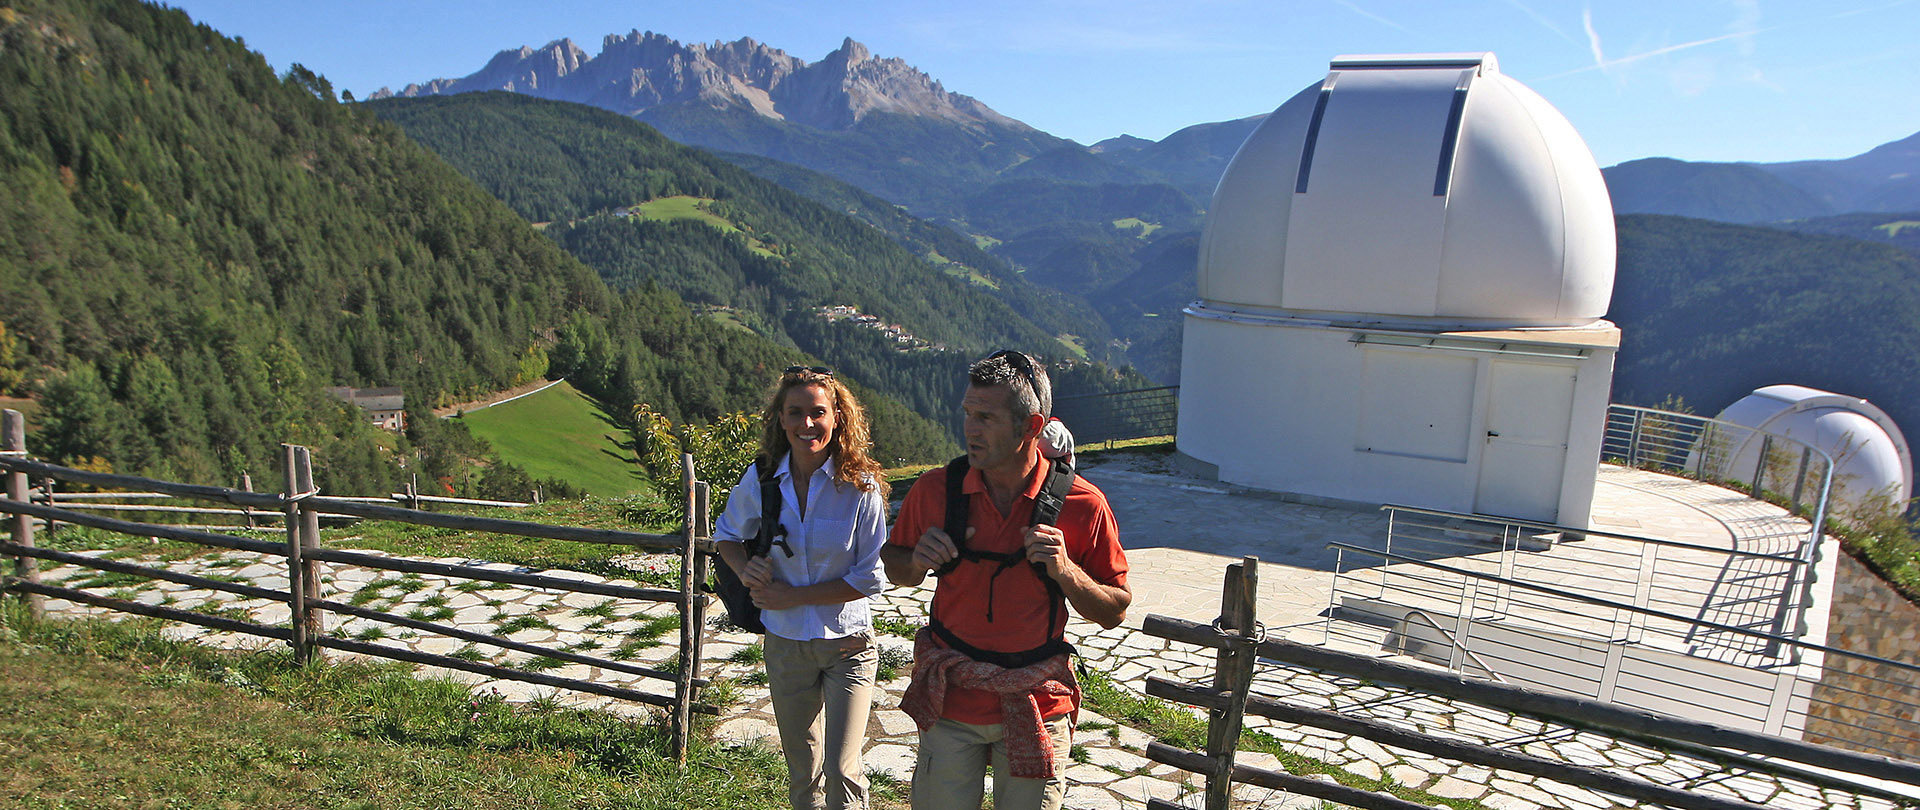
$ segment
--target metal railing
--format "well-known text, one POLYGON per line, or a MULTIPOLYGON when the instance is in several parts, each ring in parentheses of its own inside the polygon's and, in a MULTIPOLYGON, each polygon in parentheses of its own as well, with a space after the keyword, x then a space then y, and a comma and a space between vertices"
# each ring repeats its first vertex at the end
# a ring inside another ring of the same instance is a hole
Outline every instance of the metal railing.
MULTIPOLYGON (((1249 557, 1227 568, 1219 617, 1209 624, 1159 615, 1147 616, 1141 630, 1149 635, 1217 651, 1207 684, 1150 676, 1147 695, 1208 710, 1204 752, 1154 740, 1144 752, 1147 758, 1203 777, 1204 792, 1171 801, 1152 797, 1147 810, 1184 810, 1203 798, 1205 810, 1228 810, 1242 800, 1242 786, 1282 791, 1367 810, 1424 810, 1433 797, 1405 791, 1389 780, 1370 789, 1360 780, 1314 778, 1282 757, 1280 768, 1242 758, 1242 729, 1253 728, 1304 742, 1287 748, 1311 755, 1312 741, 1328 737, 1372 743, 1364 761, 1390 761, 1404 751, 1463 765, 1451 775, 1492 790, 1480 800, 1491 807, 1516 798, 1529 805, 1543 801, 1518 794, 1527 779, 1566 806, 1621 804, 1705 810, 1758 810, 1786 806, 1897 808, 1912 806, 1920 780, 1920 765, 1743 728, 1610 704, 1579 696, 1461 677, 1417 665, 1270 638, 1254 610, 1258 560, 1249 557)), ((1829 659, 1848 654, 1822 648, 1829 659)))
POLYGON ((1809 516, 1811 524, 1809 539, 1816 544, 1827 515, 1835 461, 1826 451, 1787 436, 1708 417, 1619 404, 1609 404, 1602 447, 1602 461, 1710 482, 1745 491, 1758 501, 1771 495, 1794 513, 1809 516))
POLYGON ((1126 439, 1173 435, 1177 427, 1179 386, 1158 387, 1107 393, 1056 397, 1053 404, 1053 414, 1067 424, 1079 444, 1126 439))
MULTIPOLYGON (((1469 557, 1445 561, 1332 542, 1336 557, 1336 586, 1326 632, 1333 641, 1334 615, 1403 627, 1414 609, 1446 614, 1435 605, 1451 601, 1452 649, 1429 651, 1416 656, 1466 676, 1483 667, 1513 681, 1616 704, 1907 759, 1920 761, 1920 728, 1910 719, 1920 715, 1920 665, 1857 653, 1658 607, 1638 596, 1632 601, 1611 598, 1575 583, 1547 585, 1488 571, 1488 561, 1469 557), (1385 564, 1367 567, 1369 579, 1360 587, 1342 573, 1355 566, 1352 556, 1385 564), (1747 651, 1732 662, 1722 653, 1729 648, 1747 651), (1715 646, 1700 642, 1709 633, 1724 640, 1715 646), (1473 654, 1473 666, 1462 666, 1466 652, 1473 654)), ((1356 634, 1342 640, 1370 642, 1356 634)))
MULTIPOLYGON (((1753 552, 1599 530, 1390 504, 1382 507, 1389 519, 1383 552, 1417 560, 1446 560, 1464 569, 1518 581, 1552 585, 1597 598, 1617 599, 1641 608, 1692 616, 1696 621, 1735 626, 1776 636, 1803 632, 1806 600, 1790 598, 1803 593, 1810 566, 1797 554, 1753 552), (1543 553, 1559 544, 1570 544, 1571 553, 1543 553)), ((1701 625, 1684 631, 1688 654, 1747 664, 1773 661, 1779 653, 1776 646, 1714 632, 1701 625)), ((1459 587, 1427 595, 1421 604, 1444 608, 1463 597, 1459 587)), ((1505 616, 1508 588, 1501 588, 1491 607, 1505 616)), ((1638 642, 1639 629, 1627 626, 1616 638, 1638 642)))

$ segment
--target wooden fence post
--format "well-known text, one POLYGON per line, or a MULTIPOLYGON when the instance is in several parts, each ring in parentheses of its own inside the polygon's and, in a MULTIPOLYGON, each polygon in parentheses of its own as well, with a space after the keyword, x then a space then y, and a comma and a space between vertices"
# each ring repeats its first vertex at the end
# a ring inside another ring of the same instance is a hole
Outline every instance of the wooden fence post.
POLYGON ((411 475, 407 487, 406 493, 409 503, 408 508, 417 511, 421 508, 417 486, 417 473, 411 475))
MULTIPOLYGON (((709 557, 705 554, 695 554, 693 560, 693 572, 692 581, 694 589, 691 608, 693 628, 690 679, 697 680, 703 652, 707 615, 707 602, 703 593, 709 580, 709 557)), ((697 539, 711 540, 713 532, 710 484, 705 481, 695 481, 695 503, 698 521, 695 533, 697 539)), ((690 692, 690 696, 697 697, 697 692, 690 692)))
POLYGON ((680 573, 680 641, 672 726, 674 756, 677 762, 684 765, 687 759, 690 736, 691 707, 693 696, 692 678, 696 663, 693 659, 699 628, 693 626, 695 596, 693 570, 696 556, 694 543, 698 521, 693 458, 691 454, 683 454, 681 465, 685 512, 680 573))
POLYGON ((314 639, 322 633, 321 613, 310 604, 319 598, 318 575, 314 563, 306 558, 306 550, 317 546, 318 513, 306 507, 305 496, 313 491, 310 449, 286 443, 283 448, 285 470, 286 514, 285 523, 290 601, 291 644, 297 662, 303 665, 315 661, 320 653, 314 639))
POLYGON ((1229 810, 1232 793, 1231 779, 1256 657, 1256 646, 1262 632, 1256 632, 1257 558, 1249 556, 1228 567, 1223 589, 1221 615, 1215 628, 1223 634, 1234 633, 1233 642, 1218 652, 1214 688, 1229 697, 1226 707, 1209 710, 1207 754, 1214 769, 1206 778, 1205 810, 1229 810))
MULTIPOLYGON (((256 524, 252 507, 244 504, 242 508, 246 528, 250 530, 256 528, 256 524)), ((242 472, 240 483, 240 489, 247 492, 253 492, 253 482, 249 473, 242 472)))
MULTIPOLYGON (((309 647, 308 659, 316 659, 324 654, 323 649, 310 641, 324 634, 324 611, 313 604, 323 598, 318 562, 305 553, 318 548, 320 537, 320 512, 303 501, 301 505, 302 526, 299 537, 302 553, 300 567, 305 602, 292 620, 305 624, 309 647)), ((318 490, 313 477, 310 449, 302 445, 297 451, 300 492, 314 494, 318 490)))
MULTIPOLYGON (((12 452, 24 458, 26 451, 24 414, 18 410, 6 409, 0 415, 0 450, 12 452)), ((35 545, 33 519, 24 514, 14 514, 12 529, 13 542, 18 545, 30 547, 35 545)), ((28 502, 28 475, 22 472, 13 472, 6 475, 6 493, 9 500, 28 502)), ((21 581, 32 584, 39 584, 37 559, 26 556, 16 556, 14 560, 13 575, 21 581)), ((23 593, 22 597, 31 618, 41 618, 44 602, 39 594, 23 593)))
MULTIPOLYGON (((41 503, 50 509, 55 507, 55 480, 51 477, 43 477, 40 490, 41 494, 41 503)), ((50 537, 57 528, 57 522, 49 518, 42 521, 42 528, 50 537)))

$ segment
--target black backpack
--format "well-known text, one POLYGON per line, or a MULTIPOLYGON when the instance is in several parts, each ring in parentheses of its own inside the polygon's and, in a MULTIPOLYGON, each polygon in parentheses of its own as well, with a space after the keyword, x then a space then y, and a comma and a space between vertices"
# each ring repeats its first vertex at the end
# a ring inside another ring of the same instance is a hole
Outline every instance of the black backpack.
MULTIPOLYGON (((932 573, 937 577, 947 574, 965 561, 996 566, 990 577, 987 599, 987 618, 991 623, 993 615, 993 584, 1000 575, 1026 560, 1024 550, 1009 552, 990 552, 967 548, 966 535, 970 503, 962 488, 970 464, 964 455, 947 464, 945 529, 960 555, 932 573)), ((974 659, 1010 669, 1022 668, 1062 653, 1072 654, 1075 650, 1062 634, 1031 650, 1011 653, 985 650, 965 642, 939 622, 930 618, 928 627, 947 646, 974 659)), ((1076 476, 1072 464, 1064 459, 1042 459, 1049 465, 1036 499, 1031 525, 1056 525, 1076 476)), ((1064 596, 1058 582, 1046 574, 1044 565, 1030 562, 1028 567, 1047 589, 1049 603, 1048 629, 1057 624, 1064 596)))
MULTIPOLYGON (((762 510, 759 527, 754 538, 746 543, 749 558, 769 555, 776 544, 791 558, 794 552, 786 541, 787 529, 778 522, 783 504, 773 464, 761 463, 758 468, 762 510)), ((766 632, 759 608, 753 605, 750 590, 719 554, 714 553, 713 583, 710 589, 722 602, 733 624, 751 633, 762 634, 766 632)))

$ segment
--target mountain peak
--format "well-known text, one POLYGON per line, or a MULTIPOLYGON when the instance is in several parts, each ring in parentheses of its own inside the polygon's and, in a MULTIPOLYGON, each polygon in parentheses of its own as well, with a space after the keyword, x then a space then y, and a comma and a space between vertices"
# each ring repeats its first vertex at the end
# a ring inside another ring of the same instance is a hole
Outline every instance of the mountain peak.
POLYGON ((851 65, 867 61, 872 58, 869 49, 864 45, 847 36, 836 53, 843 55, 847 63, 851 65))
POLYGON ((683 44, 661 33, 633 31, 605 36, 600 54, 589 57, 569 39, 557 40, 538 49, 523 47, 500 52, 479 71, 461 79, 441 79, 408 86, 397 94, 383 88, 374 97, 432 95, 498 89, 587 104, 632 116, 663 105, 701 105, 718 109, 748 109, 762 116, 825 129, 847 129, 874 113, 936 118, 967 126, 985 125, 1031 129, 971 98, 946 91, 941 84, 899 58, 875 58, 867 46, 847 36, 839 48, 812 64, 747 37, 729 42, 683 44))

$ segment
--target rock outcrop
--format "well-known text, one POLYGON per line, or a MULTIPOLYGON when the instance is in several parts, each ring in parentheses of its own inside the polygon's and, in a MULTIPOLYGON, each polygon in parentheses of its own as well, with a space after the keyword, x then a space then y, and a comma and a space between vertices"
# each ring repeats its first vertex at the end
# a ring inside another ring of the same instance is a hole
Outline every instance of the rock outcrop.
POLYGON ((564 38, 536 49, 527 47, 499 52, 483 69, 466 77, 411 84, 396 93, 384 88, 372 98, 424 96, 488 90, 501 90, 588 104, 633 116, 661 105, 694 104, 720 109, 747 109, 766 117, 828 130, 846 130, 874 111, 931 118, 955 123, 1031 129, 970 97, 946 91, 940 83, 898 58, 875 58, 867 47, 849 38, 821 60, 812 64, 749 38, 728 42, 682 44, 659 33, 635 31, 606 37, 599 55, 589 57, 575 42, 564 38))

